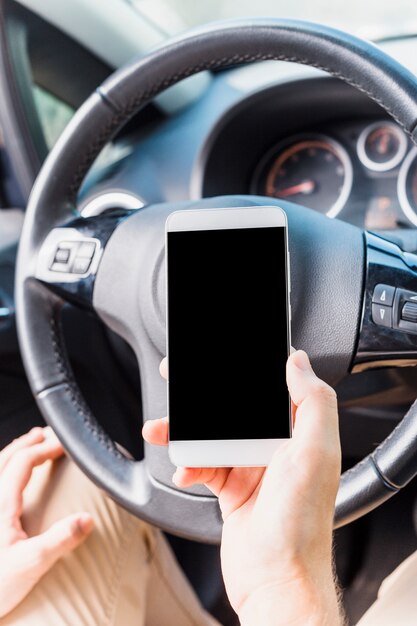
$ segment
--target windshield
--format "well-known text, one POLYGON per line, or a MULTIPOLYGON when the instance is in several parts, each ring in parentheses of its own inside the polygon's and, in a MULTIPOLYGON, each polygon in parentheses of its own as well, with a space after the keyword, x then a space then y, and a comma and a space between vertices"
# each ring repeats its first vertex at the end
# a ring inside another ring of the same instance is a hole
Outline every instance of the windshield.
POLYGON ((290 0, 222 0, 129 0, 140 7, 151 1, 155 5, 163 5, 180 19, 185 29, 192 26, 226 18, 257 16, 262 17, 269 16, 285 18, 294 18, 318 22, 337 27, 368 39, 376 40, 401 35, 415 34, 417 30, 417 2, 408 0, 290 0))

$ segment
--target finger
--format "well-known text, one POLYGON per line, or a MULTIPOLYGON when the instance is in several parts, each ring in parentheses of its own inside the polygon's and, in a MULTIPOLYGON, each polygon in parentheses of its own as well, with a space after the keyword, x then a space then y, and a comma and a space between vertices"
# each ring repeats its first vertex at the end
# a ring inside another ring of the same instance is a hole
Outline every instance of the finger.
POLYGON ((23 491, 29 481, 34 468, 48 460, 52 460, 56 459, 62 455, 64 451, 60 443, 54 434, 52 432, 41 442, 29 447, 23 448, 15 453, 10 459, 0 475, 0 514, 5 517, 20 516, 22 511, 23 498, 22 497, 23 491))
MULTIPOLYGON (((217 496, 221 486, 221 479, 218 477, 224 475, 224 472, 219 472, 225 468, 178 468, 173 477, 173 482, 179 487, 183 488, 188 487, 194 484, 206 484, 212 491, 217 496)), ((168 443, 168 421, 166 417, 161 419, 149 420, 143 425, 142 433, 145 441, 154 445, 159 445, 166 446, 168 443)))
POLYGON ((35 427, 28 432, 14 440, 4 448, 0 453, 0 472, 5 466, 8 461, 14 453, 21 449, 43 441, 45 437, 44 429, 40 427, 35 427))
POLYGON ((94 523, 90 514, 86 513, 78 513, 67 517, 55 523, 45 532, 24 542, 25 552, 30 562, 34 564, 36 571, 37 581, 49 570, 59 558, 72 551, 80 545, 89 535, 93 529, 94 523))
POLYGON ((295 352, 288 358, 287 365, 287 382, 292 401, 296 407, 299 407, 306 398, 312 395, 322 396, 323 402, 328 401, 334 407, 336 404, 336 395, 334 389, 315 375, 307 355, 304 351, 300 350, 295 352))
POLYGON ((306 353, 302 351, 298 351, 288 358, 287 371, 287 381, 291 397, 296 407, 296 421, 294 431, 294 437, 302 437, 313 446, 322 444, 338 447, 339 443, 337 400, 335 392, 330 386, 316 376, 312 369, 306 353))
POLYGON ((290 355, 287 361, 287 382, 292 401, 294 402, 295 406, 299 406, 303 400, 308 394, 312 383, 319 380, 312 369, 310 361, 306 353, 302 350, 297 350, 290 355))
POLYGON ((231 468, 182 468, 178 467, 173 476, 173 481, 176 486, 183 488, 189 487, 195 484, 203 484, 207 486, 214 495, 218 496, 220 493, 231 470, 231 468))
POLYGON ((142 435, 146 442, 155 445, 165 446, 168 445, 168 422, 167 418, 159 418, 161 419, 150 420, 146 421, 142 429, 142 435))
POLYGON ((167 359, 168 358, 164 357, 160 364, 160 366, 159 368, 161 376, 166 380, 168 379, 168 364, 167 359))
MULTIPOLYGON (((220 506, 224 521, 233 512, 251 501, 254 503, 257 499, 266 469, 265 467, 236 467, 228 475, 227 480, 221 493, 219 499, 220 506)), ((276 500, 276 492, 272 497, 276 500)), ((266 510, 270 510, 270 506, 266 510)))
POLYGON ((53 525, 48 531, 36 537, 19 541, 10 547, 4 557, 2 564, 3 568, 0 589, 1 602, 0 611, 0 622, 3 623, 2 617, 9 613, 22 601, 41 578, 53 565, 58 559, 78 546, 91 532, 93 523, 90 515, 78 513, 62 520, 53 525))

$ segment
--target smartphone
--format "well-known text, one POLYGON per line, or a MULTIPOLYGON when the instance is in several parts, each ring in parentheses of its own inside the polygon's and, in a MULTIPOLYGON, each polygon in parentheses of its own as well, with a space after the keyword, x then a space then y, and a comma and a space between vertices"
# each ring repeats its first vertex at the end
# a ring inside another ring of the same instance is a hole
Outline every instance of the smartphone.
POLYGON ((276 448, 291 437, 290 403, 285 373, 290 346, 289 259, 286 213, 279 207, 261 207, 190 210, 174 212, 166 220, 167 329, 168 382, 169 456, 174 465, 193 467, 253 466, 267 465, 276 448))

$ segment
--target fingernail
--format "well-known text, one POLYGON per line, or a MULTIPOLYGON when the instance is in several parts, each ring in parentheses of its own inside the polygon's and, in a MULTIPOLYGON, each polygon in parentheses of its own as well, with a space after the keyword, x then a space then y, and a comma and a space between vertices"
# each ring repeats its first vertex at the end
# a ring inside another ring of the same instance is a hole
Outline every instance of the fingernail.
POLYGON ((178 468, 174 473, 172 477, 172 481, 176 486, 180 486, 178 484, 179 473, 178 468))
POLYGON ((89 533, 92 529, 94 523, 92 517, 87 513, 80 515, 77 521, 78 528, 80 529, 81 533, 85 535, 89 533))
POLYGON ((297 368, 298 367, 300 370, 305 371, 310 371, 312 370, 310 362, 308 357, 306 353, 302 350, 297 350, 293 355, 293 361, 297 368))
POLYGON ((29 433, 31 437, 36 438, 40 437, 41 435, 43 438, 44 434, 42 427, 37 426, 32 428, 29 433))

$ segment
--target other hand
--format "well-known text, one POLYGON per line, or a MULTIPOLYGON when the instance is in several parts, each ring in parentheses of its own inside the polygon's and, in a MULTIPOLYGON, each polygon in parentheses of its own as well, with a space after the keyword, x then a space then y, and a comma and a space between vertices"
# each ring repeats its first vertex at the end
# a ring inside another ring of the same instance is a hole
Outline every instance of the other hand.
POLYGON ((21 523, 23 508, 23 492, 31 477, 33 469, 47 461, 56 459, 64 453, 63 448, 50 428, 41 428, 37 427, 12 442, 0 452, 0 618, 7 614, 19 604, 39 580, 54 564, 58 559, 78 546, 89 534, 93 527, 93 520, 88 513, 73 514, 55 523, 45 532, 35 537, 28 537, 21 523))

